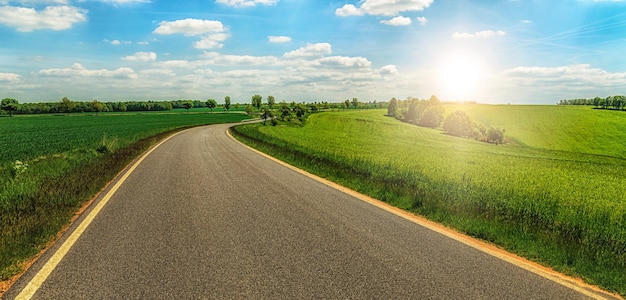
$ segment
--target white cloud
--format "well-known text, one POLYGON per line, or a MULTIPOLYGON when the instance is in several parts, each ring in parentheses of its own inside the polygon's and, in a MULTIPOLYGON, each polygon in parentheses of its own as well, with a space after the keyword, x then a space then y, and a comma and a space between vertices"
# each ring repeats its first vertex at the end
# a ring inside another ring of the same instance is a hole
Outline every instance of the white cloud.
POLYGON ((342 7, 336 9, 335 14, 338 16, 344 17, 349 16, 361 16, 365 14, 358 8, 352 4, 346 4, 342 7))
POLYGON ((280 0, 216 0, 216 3, 222 4, 234 7, 250 7, 258 5, 256 4, 269 5, 273 5, 277 4, 280 0))
POLYGON ((273 56, 261 56, 239 55, 228 55, 215 52, 206 52, 200 57, 205 58, 213 64, 217 65, 238 66, 257 66, 261 65, 268 66, 274 66, 278 64, 278 59, 273 56))
POLYGON ((367 14, 372 15, 395 16, 402 12, 411 11, 421 11, 430 6, 433 2, 433 0, 361 0, 359 8, 352 4, 345 4, 343 7, 336 9, 335 14, 342 17, 354 15, 362 15, 367 14))
POLYGON ((73 24, 86 21, 87 19, 86 15, 87 11, 83 9, 71 6, 49 6, 40 11, 38 11, 33 8, 6 6, 0 7, 0 23, 8 26, 15 27, 18 31, 25 32, 30 32, 34 30, 48 29, 55 30, 62 30, 71 28, 73 24))
POLYGON ((485 31, 481 31, 473 33, 465 33, 455 32, 451 37, 454 39, 465 39, 482 38, 482 39, 499 36, 503 36, 506 35, 506 32, 501 30, 496 31, 490 30, 483 30, 485 31))
POLYGON ((113 78, 132 79, 137 78, 137 76, 132 68, 119 68, 115 70, 99 69, 101 70, 89 70, 85 68, 79 63, 76 63, 71 66, 72 67, 60 69, 46 69, 39 71, 39 75, 45 76, 60 77, 84 77, 107 78, 113 78))
POLYGON ((268 38, 269 42, 274 43, 284 43, 289 42, 292 40, 291 37, 285 36, 268 36, 268 38))
POLYGON ((335 56, 330 57, 324 57, 319 60, 320 64, 324 66, 336 67, 351 68, 367 68, 371 67, 371 62, 365 58, 361 57, 355 57, 335 56))
POLYGON ((169 35, 174 34, 182 34, 185 36, 202 36, 200 40, 195 43, 194 47, 198 49, 205 49, 220 48, 223 46, 222 42, 229 38, 229 34, 227 33, 228 29, 219 21, 194 19, 188 18, 188 19, 173 21, 163 21, 159 23, 159 27, 154 30, 155 34, 169 35))
POLYGON ((10 81, 8 82, 20 80, 21 76, 17 74, 13 73, 0 73, 0 81, 10 81))
POLYGON ((380 23, 383 24, 393 26, 406 26, 411 25, 412 22, 410 18, 401 16, 398 16, 388 20, 381 20, 380 23))
POLYGON ((133 55, 120 58, 125 61, 133 61, 144 62, 155 61, 158 55, 154 52, 137 52, 133 55))
POLYGON ((518 67, 505 70, 499 78, 503 81, 497 85, 506 90, 513 90, 522 95, 536 95, 544 100, 558 101, 559 99, 572 98, 590 97, 615 94, 615 91, 624 90, 626 79, 626 72, 622 73, 612 73, 600 68, 595 68, 588 64, 578 64, 576 65, 570 65, 554 67, 518 67))
POLYGON ((519 21, 524 24, 529 24, 534 23, 530 20, 528 20, 524 19, 519 21))
POLYGON ((227 31, 225 27, 220 21, 195 19, 188 18, 183 20, 169 21, 163 21, 159 23, 159 27, 154 30, 155 34, 167 35, 178 34, 182 34, 186 36, 196 36, 215 33, 223 32, 227 31))
POLYGON ((427 24, 428 20, 427 18, 423 17, 417 17, 416 19, 419 23, 420 25, 425 26, 427 24))
POLYGON ((398 73, 397 66, 393 65, 386 65, 379 69, 381 74, 396 74, 398 73))
POLYGON ((325 55, 325 54, 329 54, 333 51, 331 50, 332 46, 328 43, 317 43, 315 44, 307 44, 307 46, 300 48, 296 50, 285 53, 283 57, 290 58, 300 58, 321 57, 325 55))
POLYGON ((103 42, 108 43, 112 44, 110 45, 116 45, 114 46, 125 44, 129 44, 133 43, 130 41, 122 41, 115 39, 117 40, 112 40, 104 39, 103 42))

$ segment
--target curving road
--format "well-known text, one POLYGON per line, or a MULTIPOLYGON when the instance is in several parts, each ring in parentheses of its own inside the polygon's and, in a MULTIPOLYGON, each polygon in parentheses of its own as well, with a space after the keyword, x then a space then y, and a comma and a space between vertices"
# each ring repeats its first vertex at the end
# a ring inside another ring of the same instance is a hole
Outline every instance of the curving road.
MULTIPOLYGON (((84 232, 34 293, 34 299, 153 299, 330 298, 383 299, 580 299, 588 296, 477 250, 293 171, 242 146, 224 134, 230 124, 194 128, 176 135, 154 150, 124 181, 84 232)), ((70 231, 4 295, 7 300, 16 297, 69 235, 70 231)))

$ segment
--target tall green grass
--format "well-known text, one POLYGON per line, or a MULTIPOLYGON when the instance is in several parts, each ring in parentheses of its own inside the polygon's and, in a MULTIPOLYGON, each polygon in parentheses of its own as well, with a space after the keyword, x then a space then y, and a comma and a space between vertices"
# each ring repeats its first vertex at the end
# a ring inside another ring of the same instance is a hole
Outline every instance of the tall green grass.
POLYGON ((236 127, 233 131, 240 139, 273 155, 371 196, 446 224, 569 274, 577 275, 594 284, 626 295, 626 194, 624 190, 626 163, 618 150, 604 151, 595 142, 601 141, 618 145, 611 137, 618 135, 619 127, 611 127, 619 116, 605 116, 592 110, 584 110, 591 115, 582 116, 579 108, 556 111, 552 107, 490 106, 477 105, 466 107, 445 107, 448 114, 459 108, 470 110, 470 116, 488 125, 504 127, 514 143, 498 146, 445 135, 441 131, 409 125, 384 116, 385 110, 314 114, 303 127, 284 125, 274 127, 251 124, 236 127), (570 136, 577 119, 585 117, 584 123, 595 124, 593 128, 578 127, 577 134, 596 135, 596 139, 586 139, 574 147, 570 145, 575 139, 570 136), (533 135, 545 135, 550 138, 534 138, 530 128, 542 128, 533 135), (560 121, 553 121, 555 114, 560 115, 560 121), (596 133, 596 128, 607 128, 596 133))
POLYGON ((0 118, 0 280, 5 280, 21 271, 21 263, 39 252, 68 223, 75 212, 133 159, 164 137, 181 128, 199 125, 240 121, 247 118, 244 114, 132 114, 101 116, 80 115, 60 116, 32 116, 0 118))

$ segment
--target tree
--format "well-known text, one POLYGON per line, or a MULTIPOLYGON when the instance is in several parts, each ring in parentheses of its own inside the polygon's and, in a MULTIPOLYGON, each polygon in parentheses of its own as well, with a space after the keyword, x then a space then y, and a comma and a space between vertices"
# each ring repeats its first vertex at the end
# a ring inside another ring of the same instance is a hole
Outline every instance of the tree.
POLYGON ((389 105, 388 104, 388 109, 387 116, 393 117, 396 118, 397 116, 398 106, 398 102, 396 98, 395 97, 391 99, 389 105))
POLYGON ((496 145, 501 144, 504 142, 504 130, 499 128, 495 128, 491 127, 487 132, 487 142, 491 143, 495 143, 496 145))
POLYGON ((7 111, 12 118, 12 113, 18 109, 19 103, 16 99, 10 98, 4 98, 0 103, 0 109, 7 111))
POLYGON ((462 111, 457 111, 446 118, 443 127, 444 131, 451 135, 462 137, 467 137, 471 134, 472 130, 472 123, 468 115, 462 111))
POLYGON ((96 112, 96 114, 97 116, 99 112, 103 111, 104 107, 102 103, 97 100, 93 100, 90 104, 91 109, 96 112))
POLYGON ((261 96, 257 94, 253 96, 252 97, 252 106, 256 108, 258 110, 260 110, 260 108, 262 105, 262 96, 261 96))
POLYGON ((229 96, 226 96, 225 99, 224 105, 224 109, 227 111, 229 111, 231 103, 231 100, 229 96))
POLYGON ((236 103, 235 106, 234 105, 236 111, 238 111, 240 107, 240 104, 238 103, 236 103))
POLYGON ((352 100, 352 104, 356 110, 357 106, 358 108, 359 102, 358 98, 353 98, 352 100))
POLYGON ((433 105, 435 106, 430 106, 425 109, 422 116, 419 121, 419 125, 424 127, 435 128, 439 126, 443 120, 444 116, 443 117, 444 110, 441 105, 433 105))
POLYGON ((246 114, 249 114, 247 115, 252 116, 254 113, 254 107, 252 105, 248 104, 247 106, 246 104, 245 110, 246 114))
POLYGON ((193 106, 193 102, 191 101, 186 101, 182 102, 181 106, 188 111, 186 112, 189 113, 189 108, 190 110, 193 106))
POLYGON ((291 113, 291 110, 286 104, 282 104, 280 109, 281 115, 281 120, 284 121, 285 121, 285 117, 286 119, 287 117, 288 121, 290 120, 292 115, 291 113))
POLYGON ((347 98, 344 102, 345 107, 348 109, 350 108, 350 100, 348 99, 347 98))
POLYGON ((275 104, 275 100, 274 96, 270 96, 272 95, 268 96, 267 97, 267 102, 270 109, 273 109, 273 107, 275 104))
POLYGON ((63 97, 61 101, 60 108, 65 112, 69 114, 73 109, 76 105, 75 103, 68 98, 67 97, 63 97))
POLYGON ((263 113, 262 116, 262 117, 264 121, 264 125, 266 125, 267 118, 268 119, 270 119, 274 117, 273 113, 267 108, 265 108, 263 113))
POLYGON ((208 99, 206 103, 206 105, 209 109, 210 107, 211 113, 213 113, 213 109, 217 106, 217 104, 216 100, 212 99, 208 99))

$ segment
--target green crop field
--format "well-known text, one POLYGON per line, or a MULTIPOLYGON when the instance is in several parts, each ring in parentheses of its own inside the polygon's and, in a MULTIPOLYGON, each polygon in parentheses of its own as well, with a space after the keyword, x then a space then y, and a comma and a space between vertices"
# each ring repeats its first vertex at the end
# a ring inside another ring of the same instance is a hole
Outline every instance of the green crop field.
POLYGON ((0 117, 0 281, 6 280, 21 271, 23 262, 37 253, 68 223, 75 212, 133 159, 165 136, 180 128, 199 125, 240 121, 249 118, 241 113, 214 114, 182 112, 178 113, 133 113, 92 115, 88 114, 51 115, 0 117))
POLYGON ((622 294, 626 294, 626 194, 624 190, 626 175, 626 130, 626 112, 592 110, 587 107, 533 106, 444 105, 447 114, 462 109, 474 120, 490 126, 505 128, 509 144, 497 145, 446 135, 441 130, 418 127, 385 116, 386 110, 369 110, 313 114, 304 126, 280 124, 274 127, 255 124, 238 126, 232 130, 241 140, 284 160, 386 202, 423 215, 532 259, 622 294))

